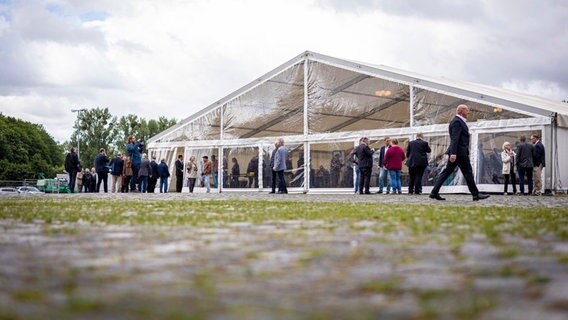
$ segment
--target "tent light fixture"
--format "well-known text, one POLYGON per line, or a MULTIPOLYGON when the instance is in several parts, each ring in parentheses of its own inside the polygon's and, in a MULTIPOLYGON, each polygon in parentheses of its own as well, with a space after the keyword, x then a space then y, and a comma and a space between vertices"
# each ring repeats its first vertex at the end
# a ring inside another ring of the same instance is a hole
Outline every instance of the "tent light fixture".
POLYGON ((499 107, 494 107, 493 112, 495 113, 499 113, 503 112, 503 109, 499 107))
POLYGON ((375 93, 376 96, 383 97, 387 97, 391 95, 391 91, 389 90, 377 90, 375 93))

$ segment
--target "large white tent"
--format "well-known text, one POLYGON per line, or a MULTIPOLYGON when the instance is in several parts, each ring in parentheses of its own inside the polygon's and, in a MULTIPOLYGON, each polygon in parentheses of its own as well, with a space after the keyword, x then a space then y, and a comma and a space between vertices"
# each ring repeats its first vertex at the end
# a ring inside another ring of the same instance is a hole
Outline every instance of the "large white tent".
MULTIPOLYGON (((283 137, 290 151, 290 160, 286 176, 291 191, 316 192, 346 191, 353 187, 353 168, 345 158, 363 135, 369 137, 375 148, 381 147, 384 136, 396 137, 403 148, 419 131, 424 133, 432 148, 429 165, 423 181, 427 192, 448 159, 444 154, 449 143, 448 126, 458 104, 466 104, 470 107, 471 159, 479 189, 488 192, 503 192, 500 151, 505 140, 517 145, 520 135, 539 134, 546 148, 546 169, 543 174, 545 188, 565 192, 568 179, 568 149, 564 143, 568 138, 568 104, 502 89, 472 83, 422 75, 385 66, 345 60, 307 51, 297 56, 252 82, 148 140, 150 154, 166 159, 171 169, 178 154, 184 155, 185 160, 194 155, 199 163, 203 155, 213 156, 216 166, 216 191, 235 189, 268 190, 271 182, 270 169, 267 165, 276 137, 283 137)), ((442 192, 468 192, 465 182, 459 170, 447 183, 442 192)), ((403 171, 403 187, 407 184, 406 167, 403 171)), ((378 182, 373 177, 372 187, 378 182)))

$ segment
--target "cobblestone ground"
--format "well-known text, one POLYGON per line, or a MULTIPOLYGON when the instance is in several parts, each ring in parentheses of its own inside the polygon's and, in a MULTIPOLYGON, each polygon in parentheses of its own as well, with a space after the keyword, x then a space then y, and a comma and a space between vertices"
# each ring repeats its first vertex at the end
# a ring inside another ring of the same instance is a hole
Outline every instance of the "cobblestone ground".
MULTIPOLYGON (((560 224, 562 236, 533 232, 526 236, 502 233, 495 242, 485 233, 473 233, 457 245, 447 239, 458 235, 434 230, 418 238, 402 224, 385 230, 382 220, 278 220, 259 223, 242 222, 173 226, 88 223, 83 221, 48 225, 40 220, 26 222, 13 219, 0 219, 0 319, 348 319, 568 319, 568 227, 560 224)), ((414 205, 433 204, 440 207, 458 205, 455 214, 480 206, 491 212, 491 207, 544 208, 562 224, 566 222, 568 197, 544 197, 492 196, 488 201, 474 202, 467 195, 449 195, 446 202, 436 202, 424 196, 394 195, 307 194, 271 195, 263 193, 227 193, 219 194, 127 194, 45 195, 50 199, 78 202, 101 199, 110 203, 131 200, 148 201, 186 200, 189 207, 193 200, 240 200, 261 201, 394 203, 414 205)), ((0 198, 0 209, 6 210, 5 199, 42 200, 37 197, 0 198)), ((503 221, 498 225, 503 227, 515 221, 503 221)), ((457 226, 465 230, 475 226, 457 226)))

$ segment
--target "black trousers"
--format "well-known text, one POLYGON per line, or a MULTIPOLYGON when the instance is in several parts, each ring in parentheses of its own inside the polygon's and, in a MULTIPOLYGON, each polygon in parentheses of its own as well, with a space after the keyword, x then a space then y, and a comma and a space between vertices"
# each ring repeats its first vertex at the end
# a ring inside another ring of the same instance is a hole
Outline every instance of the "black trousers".
POLYGON ((525 174, 527 178, 528 190, 528 194, 531 195, 533 191, 533 169, 532 167, 528 168, 518 167, 520 194, 524 194, 525 187, 524 189, 525 178, 525 174))
POLYGON ((278 177, 278 186, 279 192, 287 193, 287 188, 285 179, 284 174, 284 170, 279 170, 281 171, 277 171, 278 177))
POLYGON ((148 187, 147 192, 150 193, 154 193, 155 191, 156 186, 157 182, 157 177, 152 176, 152 177, 149 178, 148 183, 148 187))
POLYGON ((273 194, 274 193, 276 188, 277 182, 277 171, 271 170, 272 174, 272 183, 271 185, 272 189, 273 194))
POLYGON ((183 175, 176 175, 176 192, 181 192, 183 187, 183 175))
POLYGON ((192 193, 193 193, 196 181, 196 178, 188 178, 189 184, 189 192, 192 193))
POLYGON ((101 182, 103 183, 104 191, 106 194, 108 191, 107 181, 108 179, 108 173, 106 172, 97 172, 98 179, 96 189, 97 194, 99 191, 100 193, 100 188, 101 182))
POLYGON ((361 194, 366 193, 370 193, 370 178, 371 180, 372 167, 366 167, 364 168, 360 167, 360 169, 359 192, 361 194))
POLYGON ((457 156, 456 161, 452 162, 448 161, 444 169, 436 181, 435 185, 430 194, 438 194, 440 190, 442 185, 447 179, 454 171, 458 166, 461 171, 465 179, 468 186, 470 193, 474 196, 478 196, 479 192, 476 185, 474 180, 472 167, 468 156, 457 156))
POLYGON ((513 165, 511 165, 509 174, 504 174, 504 180, 505 178, 504 187, 504 193, 507 193, 508 189, 508 185, 510 180, 511 180, 512 187, 513 189, 513 193, 515 193, 517 192, 516 183, 516 178, 513 165))
POLYGON ((415 167, 410 167, 409 170, 409 193, 414 193, 418 194, 422 193, 422 185, 423 175, 426 168, 426 166, 417 166, 415 167))

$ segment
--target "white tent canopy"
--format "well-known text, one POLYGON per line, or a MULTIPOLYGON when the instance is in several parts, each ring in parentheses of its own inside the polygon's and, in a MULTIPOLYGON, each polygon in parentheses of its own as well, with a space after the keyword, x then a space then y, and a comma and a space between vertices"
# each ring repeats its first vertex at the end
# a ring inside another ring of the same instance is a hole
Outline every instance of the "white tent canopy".
MULTIPOLYGON (((363 135, 373 139, 375 148, 382 145, 380 139, 386 136, 397 137, 403 147, 419 132, 425 133, 433 149, 424 182, 424 186, 431 186, 446 160, 444 156, 448 143, 447 125, 455 113, 456 106, 465 102, 471 109, 469 124, 472 136, 471 155, 477 181, 481 190, 492 192, 502 191, 502 181, 500 157, 501 146, 505 140, 516 144, 520 135, 540 134, 547 149, 547 167, 545 171, 545 187, 559 190, 568 177, 565 171, 568 155, 565 147, 558 148, 557 140, 568 137, 568 105, 506 90, 471 83, 421 75, 384 66, 379 66, 339 59, 308 51, 299 55, 259 78, 150 139, 148 145, 150 152, 160 158, 165 158, 172 166, 176 154, 185 154, 184 160, 194 155, 199 161, 202 155, 214 156, 217 170, 215 187, 219 190, 245 188, 262 190, 271 184, 270 169, 266 167, 276 137, 283 137, 291 151, 287 174, 287 182, 291 188, 302 192, 345 190, 353 186, 353 171, 345 157, 363 135)), ((458 171, 443 192, 464 192, 468 189, 458 171)), ((403 185, 407 175, 403 170, 403 185)))

